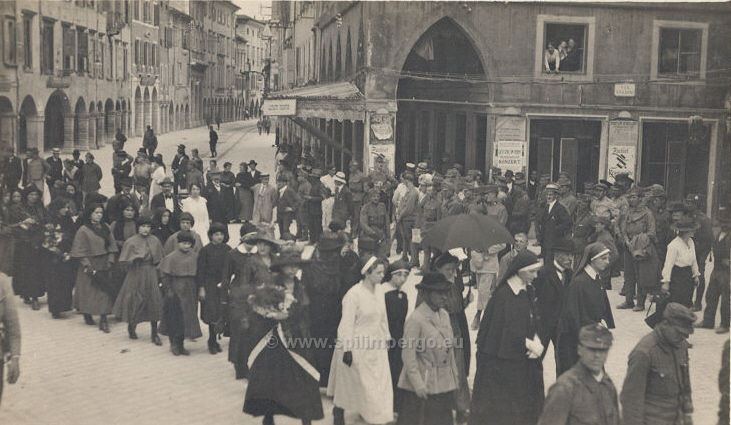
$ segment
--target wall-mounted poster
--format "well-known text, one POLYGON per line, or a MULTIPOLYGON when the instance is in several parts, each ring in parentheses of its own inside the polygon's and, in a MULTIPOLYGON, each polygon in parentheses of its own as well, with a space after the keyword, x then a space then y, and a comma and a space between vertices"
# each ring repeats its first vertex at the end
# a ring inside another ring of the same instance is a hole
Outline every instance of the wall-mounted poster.
POLYGON ((634 178, 636 166, 636 152, 639 134, 639 122, 632 120, 615 120, 609 122, 608 147, 608 155, 607 178, 610 182, 614 182, 614 176, 619 173, 628 173, 630 177, 634 178))
POLYGON ((393 176, 395 172, 395 166, 394 162, 395 156, 395 144, 391 143, 386 144, 370 144, 369 148, 370 152, 369 170, 369 174, 385 176, 393 176))
POLYGON ((526 143, 523 141, 496 141, 493 158, 493 166, 501 169, 502 171, 509 170, 516 172, 522 171, 526 164, 526 143))
POLYGON ((501 116, 497 118, 496 125, 496 134, 495 141, 525 141, 526 125, 526 118, 522 117, 506 116, 501 116))
POLYGON ((370 117, 370 122, 371 134, 374 136, 371 139, 371 143, 385 143, 393 141, 393 129, 391 115, 387 114, 372 114, 370 117))

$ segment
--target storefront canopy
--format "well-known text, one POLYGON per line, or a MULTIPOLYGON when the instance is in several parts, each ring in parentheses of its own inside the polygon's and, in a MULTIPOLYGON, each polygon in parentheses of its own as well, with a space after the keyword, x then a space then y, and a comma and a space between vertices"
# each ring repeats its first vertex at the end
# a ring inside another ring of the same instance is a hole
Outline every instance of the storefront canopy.
POLYGON ((340 121, 347 120, 356 121, 365 121, 365 97, 355 85, 349 82, 339 82, 270 93, 267 99, 296 99, 297 103, 296 117, 302 118, 333 119, 340 121))

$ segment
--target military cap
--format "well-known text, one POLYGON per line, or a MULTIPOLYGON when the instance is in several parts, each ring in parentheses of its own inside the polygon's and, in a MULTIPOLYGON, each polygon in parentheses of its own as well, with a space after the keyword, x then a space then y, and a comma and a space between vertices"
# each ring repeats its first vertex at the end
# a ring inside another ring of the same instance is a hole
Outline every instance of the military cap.
POLYGON ((696 315, 688 308, 676 302, 671 302, 666 307, 663 313, 663 318, 669 323, 679 329, 685 331, 689 334, 693 333, 693 324, 696 320, 696 315))
POLYGON ((607 350, 612 346, 613 337, 610 331, 605 327, 599 324, 594 323, 583 326, 580 330, 579 335, 579 341, 582 346, 593 349, 607 350))
POLYGON ((395 273, 405 272, 408 273, 410 272, 410 268, 407 262, 402 259, 399 259, 389 264, 387 270, 387 275, 391 275, 395 273))

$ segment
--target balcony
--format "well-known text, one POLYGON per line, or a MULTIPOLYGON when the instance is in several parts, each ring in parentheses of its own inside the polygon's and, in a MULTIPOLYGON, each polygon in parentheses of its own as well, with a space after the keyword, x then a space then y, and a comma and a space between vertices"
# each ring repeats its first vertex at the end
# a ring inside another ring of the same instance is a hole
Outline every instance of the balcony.
POLYGON ((47 80, 47 88, 53 88, 62 89, 69 88, 72 82, 71 76, 72 70, 57 70, 56 75, 50 75, 47 80))
POLYGON ((122 29, 126 24, 122 18, 121 12, 107 12, 107 22, 106 29, 108 35, 116 35, 120 33, 122 29))

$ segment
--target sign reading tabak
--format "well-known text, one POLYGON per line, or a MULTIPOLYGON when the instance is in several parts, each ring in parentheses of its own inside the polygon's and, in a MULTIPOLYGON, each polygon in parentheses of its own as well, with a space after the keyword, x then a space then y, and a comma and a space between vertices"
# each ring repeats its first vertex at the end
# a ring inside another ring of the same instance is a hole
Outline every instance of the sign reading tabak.
POLYGON ((296 115, 296 99, 266 99, 263 104, 262 109, 263 114, 269 116, 292 116, 296 115))

